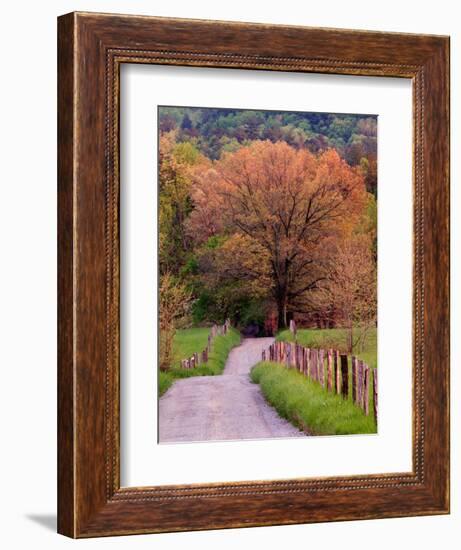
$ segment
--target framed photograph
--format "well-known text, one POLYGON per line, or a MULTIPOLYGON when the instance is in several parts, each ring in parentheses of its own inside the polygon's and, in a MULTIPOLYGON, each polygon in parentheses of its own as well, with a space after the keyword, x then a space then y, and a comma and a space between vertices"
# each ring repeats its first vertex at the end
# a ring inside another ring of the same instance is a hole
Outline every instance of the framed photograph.
POLYGON ((437 514, 449 513, 449 37, 86 13, 70 13, 58 19, 58 322, 58 531, 72 538, 437 514))

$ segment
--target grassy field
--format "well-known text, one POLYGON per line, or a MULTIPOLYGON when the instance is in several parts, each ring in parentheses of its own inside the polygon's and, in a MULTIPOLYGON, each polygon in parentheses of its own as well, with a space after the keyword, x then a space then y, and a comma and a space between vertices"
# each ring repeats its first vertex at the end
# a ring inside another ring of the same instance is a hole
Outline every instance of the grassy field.
MULTIPOLYGON (((347 336, 346 329, 299 329, 297 332, 297 342, 301 345, 305 347, 322 348, 326 349, 330 348, 345 352, 346 348, 347 336)), ((377 331, 375 327, 368 332, 363 351, 353 353, 359 358, 363 360, 370 368, 377 368, 377 331)), ((277 335, 276 339, 280 341, 286 341, 295 342, 294 338, 292 334, 289 330, 284 330, 277 335)))
POLYGON ((176 331, 173 347, 174 358, 173 367, 180 367, 180 361, 191 356, 196 352, 200 353, 207 346, 208 336, 210 332, 210 328, 206 327, 202 327, 198 328, 194 328, 179 330, 176 331))
POLYGON ((349 400, 343 400, 342 397, 328 392, 317 383, 308 379, 297 371, 275 363, 261 362, 252 369, 251 374, 252 381, 259 384, 266 399, 278 412, 282 416, 298 427, 313 435, 338 435, 376 433, 376 425, 371 408, 369 417, 365 415, 363 411, 349 400))
POLYGON ((175 379, 191 377, 192 376, 215 375, 221 374, 224 368, 226 360, 232 348, 236 346, 240 343, 240 336, 239 332, 232 328, 226 336, 216 336, 212 343, 212 347, 207 364, 191 369, 183 369, 179 367, 180 360, 189 357, 195 352, 200 353, 206 346, 210 328, 193 328, 180 330, 176 332, 174 343, 174 362, 172 368, 167 372, 158 371, 158 390, 159 396, 163 395, 173 383, 175 379))

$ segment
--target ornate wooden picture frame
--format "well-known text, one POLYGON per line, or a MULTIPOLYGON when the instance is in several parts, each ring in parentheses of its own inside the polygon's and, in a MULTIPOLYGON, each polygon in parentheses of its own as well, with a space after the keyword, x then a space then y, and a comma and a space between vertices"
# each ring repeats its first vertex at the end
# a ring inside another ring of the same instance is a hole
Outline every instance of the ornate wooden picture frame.
POLYGON ((58 390, 58 532, 74 538, 129 534, 437 514, 449 513, 449 37, 113 15, 73 13, 58 18, 58 111, 58 263, 59 267, 58 390), (173 486, 120 487, 119 356, 119 95, 120 64, 131 63, 287 71, 349 75, 405 77, 413 80, 414 269, 413 288, 413 470, 391 474, 173 486))

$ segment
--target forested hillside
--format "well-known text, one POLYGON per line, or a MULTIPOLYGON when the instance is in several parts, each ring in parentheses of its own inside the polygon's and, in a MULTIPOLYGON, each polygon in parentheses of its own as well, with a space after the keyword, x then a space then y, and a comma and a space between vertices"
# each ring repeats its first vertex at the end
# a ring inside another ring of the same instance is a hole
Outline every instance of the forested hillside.
POLYGON ((205 156, 213 160, 219 159, 223 152, 233 152, 255 140, 283 141, 296 148, 306 148, 314 154, 333 147, 351 166, 360 166, 364 172, 367 190, 376 196, 377 190, 377 116, 345 114, 263 111, 231 109, 172 107, 159 107, 159 124, 161 133, 177 131, 177 142, 190 142, 205 156))

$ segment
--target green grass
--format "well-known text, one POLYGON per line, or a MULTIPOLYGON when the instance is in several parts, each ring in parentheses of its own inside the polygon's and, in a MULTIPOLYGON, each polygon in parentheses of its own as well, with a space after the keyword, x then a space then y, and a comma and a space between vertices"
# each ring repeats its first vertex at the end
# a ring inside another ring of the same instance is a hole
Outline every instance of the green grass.
MULTIPOLYGON (((333 329, 298 329, 297 334, 297 342, 301 345, 305 347, 321 348, 326 349, 331 348, 346 352, 347 333, 346 329, 337 328, 333 329)), ((354 355, 365 362, 370 368, 377 368, 377 330, 375 328, 370 330, 367 336, 363 351, 358 351, 354 350, 354 355)), ((294 338, 292 334, 289 330, 283 330, 277 334, 276 340, 281 341, 295 342, 294 338)))
POLYGON ((190 356, 195 352, 200 352, 206 347, 209 332, 209 328, 193 328, 191 329, 178 330, 175 336, 174 347, 174 351, 175 361, 172 368, 166 372, 159 371, 158 382, 158 386, 159 396, 163 395, 173 383, 175 379, 186 378, 193 376, 211 376, 221 374, 223 370, 228 356, 232 348, 236 346, 240 343, 240 333, 232 327, 226 336, 216 336, 212 343, 212 347, 207 363, 196 368, 192 369, 184 369, 179 367, 179 361, 190 356))
POLYGON ((340 396, 329 392, 317 383, 308 379, 296 370, 287 368, 279 364, 270 362, 260 362, 251 370, 252 381, 259 384, 266 399, 278 412, 282 416, 301 429, 313 435, 336 435, 376 433, 376 424, 370 407, 370 415, 366 416, 360 408, 354 405, 350 399, 345 400, 340 396))
POLYGON ((174 377, 169 372, 159 371, 158 374, 158 392, 159 396, 163 395, 169 388, 173 383, 174 381, 174 377))
POLYGON ((176 332, 173 344, 173 349, 174 359, 172 367, 179 367, 181 359, 189 358, 196 352, 200 353, 207 345, 210 328, 206 327, 194 328, 178 330, 176 332))

